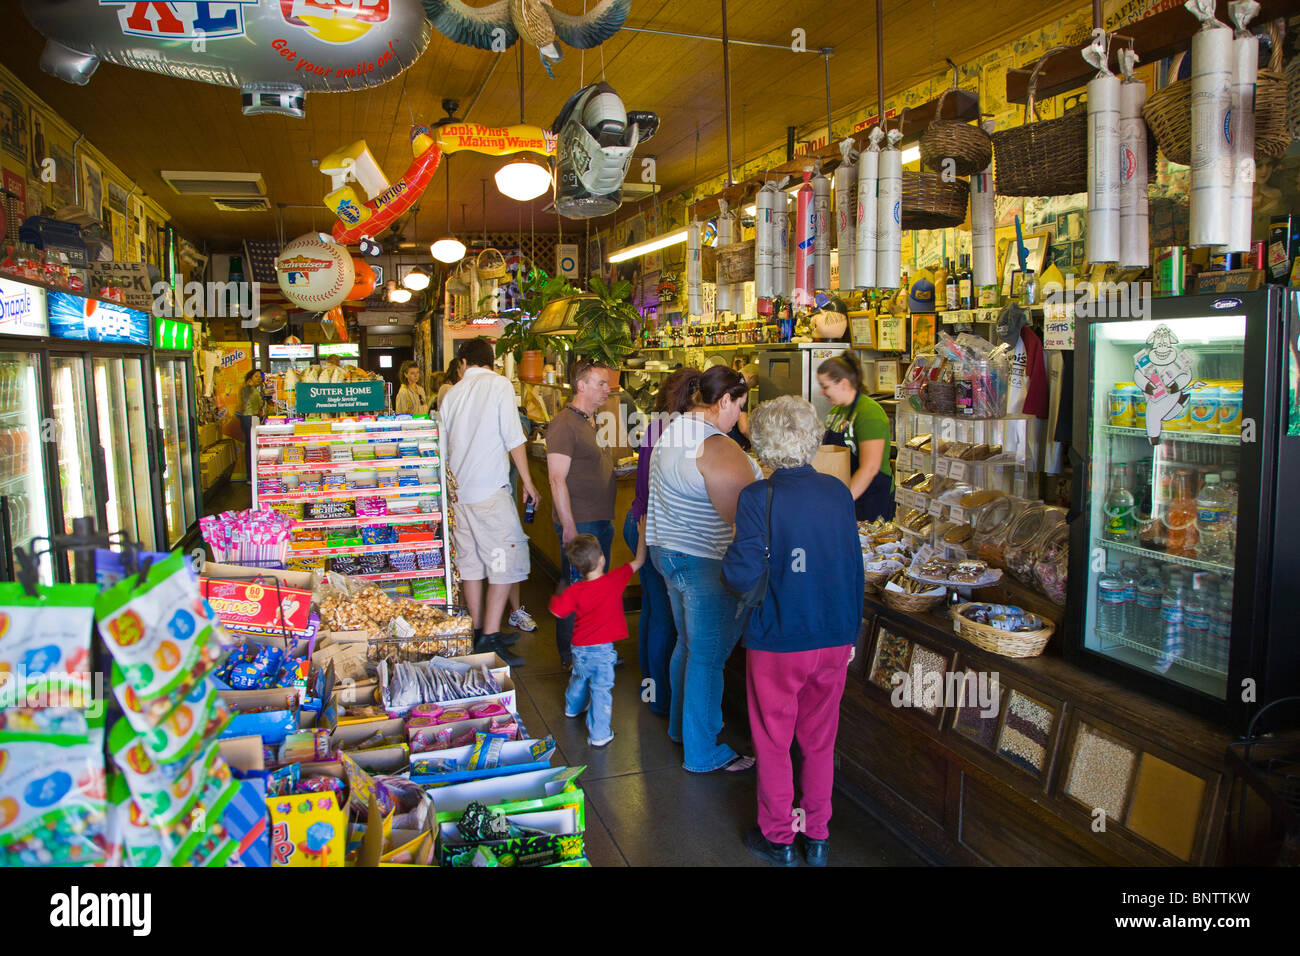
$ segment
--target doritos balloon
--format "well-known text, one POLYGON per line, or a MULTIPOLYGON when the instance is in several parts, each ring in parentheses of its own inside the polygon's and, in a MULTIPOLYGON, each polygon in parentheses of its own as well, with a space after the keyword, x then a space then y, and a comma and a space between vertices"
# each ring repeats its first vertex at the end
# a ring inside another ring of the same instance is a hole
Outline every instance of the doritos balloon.
POLYGON ((219 0, 212 2, 134 2, 110 0, 23 0, 28 21, 48 39, 39 64, 45 72, 76 85, 86 85, 101 62, 240 89, 244 114, 272 113, 303 117, 305 93, 357 90, 386 83, 412 65, 427 48, 433 31, 419 3, 409 0, 219 0))
POLYGON ((410 139, 413 161, 401 178, 391 186, 372 158, 365 141, 359 141, 326 156, 319 161, 319 170, 332 178, 332 190, 322 201, 339 217, 332 230, 335 241, 345 245, 356 243, 366 236, 377 236, 410 208, 424 191, 439 165, 442 153, 427 127, 412 126, 410 139), (370 198, 362 200, 351 185, 356 182, 370 198))

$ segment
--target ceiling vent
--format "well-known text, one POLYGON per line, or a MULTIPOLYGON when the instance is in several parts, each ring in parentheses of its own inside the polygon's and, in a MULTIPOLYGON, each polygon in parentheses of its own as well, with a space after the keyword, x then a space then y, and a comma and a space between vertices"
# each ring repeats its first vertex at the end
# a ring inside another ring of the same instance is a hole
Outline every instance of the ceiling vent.
POLYGON ((213 197, 212 201, 219 210, 230 212, 243 212, 266 211, 270 209, 270 203, 265 197, 249 198, 219 198, 213 197))
POLYGON ((260 173, 201 171, 188 171, 162 170, 161 177, 180 196, 241 197, 249 198, 263 196, 267 189, 260 173))

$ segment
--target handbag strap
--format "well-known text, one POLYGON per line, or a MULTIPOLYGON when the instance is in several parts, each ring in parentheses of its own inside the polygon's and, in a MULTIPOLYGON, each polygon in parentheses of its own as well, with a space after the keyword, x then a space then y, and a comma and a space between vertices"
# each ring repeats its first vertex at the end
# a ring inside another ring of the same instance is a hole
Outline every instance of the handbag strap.
POLYGON ((774 489, 771 481, 769 478, 767 482, 766 503, 766 526, 764 546, 765 559, 770 559, 771 530, 771 517, 774 494, 774 489))

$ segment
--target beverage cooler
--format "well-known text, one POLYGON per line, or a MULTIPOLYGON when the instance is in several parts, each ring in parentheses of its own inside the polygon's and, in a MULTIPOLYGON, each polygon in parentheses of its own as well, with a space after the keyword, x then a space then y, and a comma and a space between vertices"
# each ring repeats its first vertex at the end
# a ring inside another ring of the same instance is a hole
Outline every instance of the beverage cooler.
POLYGON ((1296 316, 1282 289, 1155 299, 1143 318, 1079 318, 1075 338, 1074 429, 1075 498, 1071 514, 1070 608, 1066 652, 1073 661, 1139 690, 1241 729, 1260 705, 1297 691, 1300 677, 1300 515, 1285 502, 1300 486, 1300 463, 1287 432, 1286 327, 1296 316))
MULTIPOLYGON (((94 517, 97 528, 163 551, 178 544, 201 510, 195 453, 193 374, 189 352, 150 351, 150 317, 144 311, 0 278, 0 516, 0 579, 14 579, 13 547, 28 546, 33 538, 72 533, 75 517, 94 517)), ((53 565, 47 555, 41 559, 42 580, 67 579, 71 568, 53 565)))

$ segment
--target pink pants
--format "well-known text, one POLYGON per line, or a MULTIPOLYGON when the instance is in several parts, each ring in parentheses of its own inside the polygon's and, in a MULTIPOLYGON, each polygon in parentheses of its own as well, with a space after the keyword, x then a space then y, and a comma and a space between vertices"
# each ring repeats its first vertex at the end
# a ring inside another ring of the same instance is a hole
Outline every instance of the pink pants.
POLYGON ((757 762, 758 822, 763 835, 773 843, 790 844, 800 829, 810 839, 827 839, 834 776, 833 753, 850 649, 849 645, 797 652, 776 652, 746 649, 749 718, 757 762), (791 745, 797 740, 801 754, 800 803, 795 807, 791 745))

